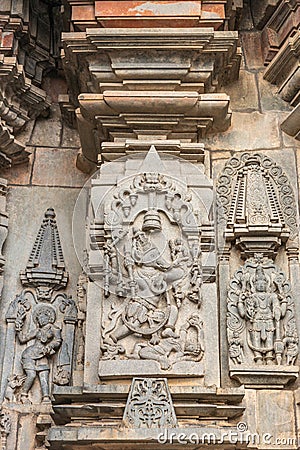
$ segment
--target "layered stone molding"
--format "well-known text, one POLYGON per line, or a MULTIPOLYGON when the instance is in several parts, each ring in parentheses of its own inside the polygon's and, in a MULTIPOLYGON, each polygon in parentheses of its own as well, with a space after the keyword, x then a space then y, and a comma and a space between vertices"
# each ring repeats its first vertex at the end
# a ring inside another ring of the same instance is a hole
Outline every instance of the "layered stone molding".
POLYGON ((288 102, 294 108, 281 125, 282 130, 291 136, 299 140, 300 124, 299 100, 300 76, 299 68, 300 52, 300 34, 299 30, 300 20, 300 2, 297 0, 288 0, 290 1, 279 2, 277 7, 270 19, 264 28, 262 36, 263 50, 267 67, 264 76, 266 80, 278 86, 278 91, 284 100, 288 102))
POLYGON ((23 142, 18 141, 18 133, 24 129, 27 123, 49 109, 50 101, 45 92, 41 87, 44 71, 54 68, 59 54, 58 41, 61 28, 59 13, 59 2, 51 4, 44 2, 38 2, 34 0, 26 1, 21 0, 15 1, 6 0, 1 4, 0 15, 0 161, 1 167, 8 167, 13 164, 20 164, 28 161, 28 153, 23 142))
MULTIPOLYGON (((198 142, 209 132, 216 133, 227 129, 232 121, 228 95, 219 92, 221 87, 237 79, 241 57, 236 33, 232 31, 216 31, 212 28, 205 28, 201 22, 197 27, 191 28, 189 23, 183 23, 178 29, 174 24, 183 20, 173 3, 169 5, 175 15, 174 20, 166 15, 164 27, 154 26, 150 28, 144 24, 144 20, 115 20, 109 2, 101 6, 102 13, 107 7, 110 14, 109 29, 105 21, 102 28, 88 28, 86 23, 82 32, 63 33, 64 55, 63 59, 65 72, 71 89, 69 97, 61 97, 62 112, 67 118, 77 107, 76 114, 82 149, 76 165, 82 170, 87 172, 96 168, 101 142, 118 142, 125 139, 141 139, 157 136, 158 139, 180 139, 186 142, 198 142)), ((168 2, 160 6, 158 1, 157 8, 153 14, 153 23, 160 19, 159 7, 167 8, 168 2)), ((202 13, 207 17, 215 21, 216 13, 202 13)), ((178 3, 178 8, 190 8, 187 2, 178 3)), ((218 5, 210 3, 209 7, 218 9, 218 5)), ((133 9, 127 2, 124 8, 133 9)), ((86 11, 86 7, 78 6, 80 8, 86 11)), ((81 10, 82 18, 85 13, 81 10)))
POLYGON ((120 5, 113 1, 100 2, 96 0, 91 1, 93 2, 87 3, 75 1, 68 1, 71 8, 71 20, 75 29, 82 31, 89 27, 108 28, 124 28, 128 27, 137 28, 144 28, 172 27, 176 28, 189 27, 210 27, 216 29, 224 29, 227 19, 229 15, 234 22, 238 13, 239 14, 243 4, 243 0, 236 2, 228 1, 224 2, 219 0, 210 1, 206 0, 198 0, 190 2, 178 1, 169 1, 165 2, 157 0, 151 2, 137 1, 129 1, 120 5))
POLYGON ((299 429, 299 372, 300 292, 298 185, 300 155, 296 140, 282 133, 285 122, 292 136, 298 136, 298 62, 299 0, 94 1, 2 0, 0 27, 0 125, 0 163, 2 171, 0 217, 1 240, 0 245, 0 445, 4 450, 137 450, 186 448, 192 450, 297 449, 299 429))
POLYGON ((8 231, 8 217, 6 205, 6 200, 8 190, 7 185, 7 180, 3 179, 0 179, 0 184, 1 188, 0 193, 0 246, 0 296, 3 288, 3 272, 5 263, 5 259, 3 253, 3 248, 7 237, 8 231))

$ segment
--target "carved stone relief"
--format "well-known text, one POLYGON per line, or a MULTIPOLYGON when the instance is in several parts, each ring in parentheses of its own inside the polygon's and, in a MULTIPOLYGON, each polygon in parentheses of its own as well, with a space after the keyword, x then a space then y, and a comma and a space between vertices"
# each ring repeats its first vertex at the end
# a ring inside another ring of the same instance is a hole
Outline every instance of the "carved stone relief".
POLYGON ((203 283, 208 282, 208 269, 203 267, 203 249, 207 252, 208 244, 201 241, 201 233, 202 221, 208 222, 208 214, 199 197, 182 182, 173 177, 159 173, 162 164, 154 147, 146 155, 145 163, 140 171, 119 181, 103 198, 97 206, 94 222, 90 228, 91 246, 93 250, 101 252, 101 262, 89 268, 100 281, 103 289, 101 323, 101 351, 99 373, 102 377, 112 377, 116 366, 122 375, 138 375, 135 361, 139 359, 140 372, 146 370, 147 375, 156 374, 186 374, 185 361, 190 361, 189 367, 194 377, 203 375, 204 336, 205 328, 202 316, 202 295, 203 283))
POLYGON ((14 360, 10 363, 12 371, 7 380, 6 397, 7 401, 21 401, 24 405, 33 401, 28 397, 37 378, 38 379, 43 403, 51 403, 51 383, 62 385, 69 384, 72 371, 73 345, 75 328, 77 320, 77 308, 73 299, 65 293, 56 293, 57 290, 65 288, 69 277, 66 271, 56 222, 54 209, 49 208, 46 212, 27 265, 25 271, 21 273, 21 280, 25 288, 11 303, 6 314, 7 326, 7 345, 11 348, 15 348, 14 360))
POLYGON ((131 387, 124 412, 123 421, 126 426, 132 428, 172 428, 177 426, 177 420, 166 378, 133 378, 131 387))
POLYGON ((113 296, 122 299, 119 303, 112 303, 104 326, 102 347, 104 359, 115 359, 120 355, 132 359, 142 359, 158 361, 162 370, 168 370, 177 359, 182 357, 182 350, 178 325, 178 320, 182 303, 190 302, 195 305, 195 311, 201 307, 201 287, 202 283, 201 254, 199 236, 200 226, 193 212, 190 193, 178 190, 171 180, 156 173, 145 173, 134 178, 130 186, 114 194, 114 199, 110 207, 105 213, 106 219, 104 253, 104 292, 106 297, 113 296), (127 354, 122 341, 129 335, 140 335, 142 339, 135 340, 134 347, 127 354), (178 228, 178 223, 182 228, 182 236, 178 228))
POLYGON ((229 350, 229 355, 233 364, 254 363, 260 365, 283 364, 294 365, 298 354, 298 337, 295 319, 294 303, 291 294, 291 286, 284 273, 276 266, 272 260, 264 257, 260 254, 256 254, 253 258, 248 259, 243 266, 238 269, 230 283, 228 295, 228 312, 227 319, 229 350))
POLYGON ((298 235, 296 207, 293 191, 282 168, 265 155, 245 153, 239 156, 233 156, 226 164, 217 184, 219 223, 224 234, 225 240, 219 237, 219 247, 228 266, 230 265, 230 250, 233 246, 240 251, 240 255, 244 262, 233 275, 227 291, 227 322, 227 333, 230 375, 246 385, 284 384, 298 376, 298 368, 294 367, 298 354, 298 336, 295 307, 289 277, 275 262, 279 252, 286 267, 298 260, 298 235), (273 377, 270 381, 266 381, 266 373, 273 377))

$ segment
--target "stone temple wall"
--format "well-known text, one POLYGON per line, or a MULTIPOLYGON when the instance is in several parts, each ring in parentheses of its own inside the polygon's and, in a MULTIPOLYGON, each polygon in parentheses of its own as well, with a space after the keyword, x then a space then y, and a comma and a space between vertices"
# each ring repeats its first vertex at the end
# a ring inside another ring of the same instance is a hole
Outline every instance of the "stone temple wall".
MULTIPOLYGON (((102 15, 87 2, 64 4, 64 21, 73 28, 61 22, 64 69, 54 69, 58 51, 31 39, 19 46, 22 56, 29 44, 34 55, 46 54, 47 63, 31 77, 32 86, 17 85, 25 100, 12 108, 11 115, 0 112, 1 186, 0 238, 2 243, 0 321, 0 442, 4 450, 71 449, 223 449, 296 449, 300 446, 298 335, 300 331, 298 232, 300 155, 299 138, 299 5, 298 1, 261 2, 261 9, 251 2, 227 2, 227 26, 222 21, 221 2, 203 2, 202 27, 212 26, 205 36, 180 35, 188 53, 191 48, 207 48, 190 70, 198 75, 190 80, 180 75, 189 62, 178 56, 178 34, 169 46, 178 59, 168 56, 157 58, 146 41, 158 46, 164 18, 158 17, 158 36, 126 36, 127 42, 113 48, 114 36, 96 31, 114 16, 108 1, 102 15), (159 76, 148 76, 155 65, 146 67, 147 74, 133 75, 141 66, 122 54, 124 47, 133 47, 136 40, 144 49, 143 61, 154 58, 159 76), (31 90, 41 97, 39 114, 26 111, 31 90), (19 128, 12 125, 12 114, 27 118, 19 128), (217 9, 210 17, 210 3, 217 9), (238 38, 230 35, 238 30, 238 38)), ((7 33, 24 33, 34 14, 18 30, 14 12, 7 33)), ((179 26, 186 30, 197 15, 193 9, 179 26)), ((0 91, 8 97, 1 80, 3 64, 0 59, 0 91)), ((22 57, 16 66, 34 67, 22 57)), ((129 17, 127 25, 134 29, 137 18, 129 17)))

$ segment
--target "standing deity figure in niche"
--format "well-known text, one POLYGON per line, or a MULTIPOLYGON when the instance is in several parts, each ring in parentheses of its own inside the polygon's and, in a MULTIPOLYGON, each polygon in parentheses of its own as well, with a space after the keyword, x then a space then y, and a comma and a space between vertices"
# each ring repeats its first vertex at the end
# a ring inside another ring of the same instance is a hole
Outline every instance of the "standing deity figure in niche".
POLYGON ((253 292, 241 294, 238 304, 238 310, 241 317, 246 319, 249 323, 248 331, 249 335, 248 345, 254 351, 254 359, 257 364, 262 364, 264 357, 266 364, 273 364, 274 354, 274 350, 276 356, 277 364, 281 363, 283 348, 283 344, 281 340, 281 326, 280 324, 281 318, 285 316, 286 312, 287 301, 284 297, 280 299, 279 295, 270 291, 270 281, 266 276, 262 267, 258 265, 253 282, 253 292))
POLYGON ((264 364, 268 365, 275 364, 279 365, 283 364, 294 365, 298 354, 298 337, 295 317, 294 304, 290 293, 291 287, 283 272, 277 267, 271 259, 265 257, 261 254, 256 254, 245 262, 244 266, 238 269, 230 283, 228 295, 227 329, 228 333, 229 357, 234 364, 247 364, 252 354, 254 362, 259 365, 264 364))
POLYGON ((15 326, 20 343, 24 344, 33 340, 35 341, 22 352, 21 359, 22 366, 26 376, 24 383, 21 390, 21 399, 22 403, 29 403, 28 394, 37 375, 38 375, 41 387, 43 403, 50 403, 49 379, 50 367, 49 360, 58 350, 62 343, 61 330, 55 325, 56 315, 54 308, 50 305, 40 304, 34 310, 32 316, 34 322, 36 326, 34 330, 24 331, 23 328, 25 316, 18 317, 15 322, 15 326))

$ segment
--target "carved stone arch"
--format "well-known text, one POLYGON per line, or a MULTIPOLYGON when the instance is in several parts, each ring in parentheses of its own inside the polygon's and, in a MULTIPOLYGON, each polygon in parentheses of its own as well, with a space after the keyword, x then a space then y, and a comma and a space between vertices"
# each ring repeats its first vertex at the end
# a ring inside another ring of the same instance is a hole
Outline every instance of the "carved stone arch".
POLYGON ((217 183, 217 213, 219 226, 225 233, 225 239, 230 242, 236 241, 245 254, 253 254, 249 240, 250 236, 257 236, 258 242, 254 252, 262 251, 271 256, 276 255, 276 250, 281 244, 286 242, 286 245, 295 248, 299 248, 296 204, 293 189, 283 169, 268 156, 258 153, 251 154, 247 152, 240 155, 235 155, 226 163, 217 183), (263 243, 262 238, 266 241, 265 246, 263 243), (245 236, 248 235, 248 243, 245 236))

